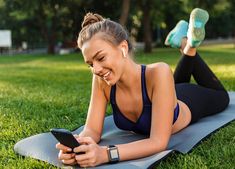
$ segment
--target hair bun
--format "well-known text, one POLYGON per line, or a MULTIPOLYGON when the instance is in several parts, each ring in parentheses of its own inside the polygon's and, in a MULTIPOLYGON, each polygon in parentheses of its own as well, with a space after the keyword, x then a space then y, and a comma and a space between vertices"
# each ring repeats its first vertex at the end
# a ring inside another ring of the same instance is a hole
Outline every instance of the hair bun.
POLYGON ((105 20, 104 19, 101 15, 97 14, 94 14, 89 12, 89 13, 86 14, 82 23, 82 28, 83 28, 94 23, 101 21, 105 20))

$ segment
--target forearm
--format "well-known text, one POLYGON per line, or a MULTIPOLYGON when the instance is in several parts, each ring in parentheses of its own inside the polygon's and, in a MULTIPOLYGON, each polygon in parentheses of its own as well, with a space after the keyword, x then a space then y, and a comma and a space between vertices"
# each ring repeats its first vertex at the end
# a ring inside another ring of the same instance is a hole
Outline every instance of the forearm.
POLYGON ((142 139, 144 140, 141 140, 125 144, 116 145, 118 148, 120 159, 122 161, 126 160, 130 160, 140 158, 146 157, 157 153, 162 151, 166 149, 166 146, 162 144, 156 140, 146 139, 142 139))
POLYGON ((86 137, 91 137, 97 144, 99 142, 101 137, 100 136, 98 133, 88 128, 84 128, 83 130, 79 135, 79 136, 86 137))

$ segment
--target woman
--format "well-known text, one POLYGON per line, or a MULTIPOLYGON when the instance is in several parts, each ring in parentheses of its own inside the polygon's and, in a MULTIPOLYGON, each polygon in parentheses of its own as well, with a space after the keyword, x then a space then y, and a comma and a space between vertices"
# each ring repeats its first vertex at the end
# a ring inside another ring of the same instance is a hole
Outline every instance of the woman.
POLYGON ((108 162, 112 163, 125 160, 129 160, 149 156, 157 153, 166 149, 171 135, 179 131, 203 117, 221 112, 226 108, 229 103, 229 98, 228 94, 223 86, 196 51, 196 49, 204 39, 205 34, 204 27, 209 17, 207 12, 201 9, 196 8, 191 12, 189 24, 185 21, 180 21, 176 26, 169 34, 165 43, 174 47, 178 47, 182 53, 182 57, 177 66, 173 75, 168 65, 164 63, 154 63, 146 66, 137 64, 130 58, 132 51, 132 47, 125 31, 119 24, 107 19, 103 19, 100 15, 89 13, 85 16, 79 36, 78 41, 78 45, 82 52, 86 63, 90 66, 93 73, 92 90, 91 99, 86 122, 84 129, 77 137, 77 141, 83 144, 72 151, 77 152, 86 152, 82 155, 78 155, 71 153, 71 149, 58 143, 56 147, 60 149, 59 158, 63 163, 72 165, 78 164, 82 167, 95 166, 108 162), (149 135, 147 139, 140 140, 125 144, 106 146, 98 146, 101 137, 106 107, 109 102, 112 105, 115 124, 121 129, 133 131, 137 133, 149 135), (192 74, 198 84, 190 84, 190 78, 192 74))

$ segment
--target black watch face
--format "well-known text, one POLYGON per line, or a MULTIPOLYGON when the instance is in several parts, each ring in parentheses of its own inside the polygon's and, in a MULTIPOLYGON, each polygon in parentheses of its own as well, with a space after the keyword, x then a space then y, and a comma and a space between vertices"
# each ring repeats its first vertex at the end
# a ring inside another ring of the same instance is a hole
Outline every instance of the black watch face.
POLYGON ((119 155, 118 157, 118 153, 117 149, 110 149, 110 154, 112 159, 115 160, 113 159, 118 159, 119 155))

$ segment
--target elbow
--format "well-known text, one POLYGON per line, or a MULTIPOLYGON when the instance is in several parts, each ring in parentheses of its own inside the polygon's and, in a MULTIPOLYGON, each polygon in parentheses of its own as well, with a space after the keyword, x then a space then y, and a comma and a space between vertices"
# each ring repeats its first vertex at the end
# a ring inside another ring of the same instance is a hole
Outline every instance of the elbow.
POLYGON ((167 148, 168 144, 166 144, 162 143, 158 145, 159 151, 165 151, 167 148))
POLYGON ((153 147, 156 152, 160 152, 166 150, 168 145, 168 142, 166 141, 161 140, 157 139, 153 139, 152 142, 153 147))

